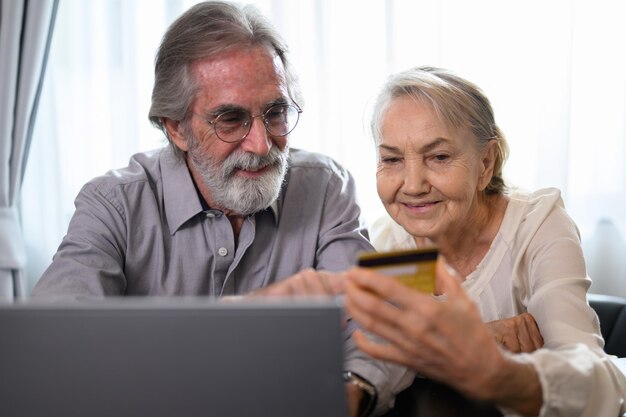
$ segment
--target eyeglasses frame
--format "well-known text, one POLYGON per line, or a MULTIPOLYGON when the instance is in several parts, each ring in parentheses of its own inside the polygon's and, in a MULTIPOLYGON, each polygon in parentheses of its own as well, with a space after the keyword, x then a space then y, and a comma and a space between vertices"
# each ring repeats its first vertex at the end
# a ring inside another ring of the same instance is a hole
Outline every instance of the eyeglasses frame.
POLYGON ((251 131, 255 118, 261 118, 264 127, 267 133, 272 136, 283 137, 289 135, 295 128, 298 124, 300 115, 303 111, 301 107, 297 103, 293 102, 294 103, 277 103, 270 106, 260 114, 254 115, 249 112, 247 112, 250 118, 247 131, 242 138, 231 141, 223 139, 218 132, 216 124, 217 119, 223 115, 235 110, 227 110, 219 114, 217 114, 213 120, 206 120, 206 122, 212 126, 217 138, 226 143, 238 143, 244 141, 251 131), (297 118, 295 124, 289 131, 284 134, 280 135, 275 134, 269 131, 268 126, 268 121, 264 116, 273 108, 279 106, 283 106, 295 108, 297 112, 297 118))

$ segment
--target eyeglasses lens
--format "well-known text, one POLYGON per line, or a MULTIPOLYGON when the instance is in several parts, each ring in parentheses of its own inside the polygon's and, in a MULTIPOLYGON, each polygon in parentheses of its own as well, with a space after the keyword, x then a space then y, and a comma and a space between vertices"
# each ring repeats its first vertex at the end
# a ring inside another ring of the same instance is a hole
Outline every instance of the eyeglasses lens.
POLYGON ((217 136, 224 141, 229 142, 236 142, 244 139, 250 131, 253 117, 262 117, 265 128, 270 135, 277 136, 285 136, 291 132, 295 127, 299 118, 299 111, 295 106, 284 104, 272 106, 259 116, 252 116, 248 112, 241 110, 235 110, 226 112, 219 115, 213 123, 217 136))

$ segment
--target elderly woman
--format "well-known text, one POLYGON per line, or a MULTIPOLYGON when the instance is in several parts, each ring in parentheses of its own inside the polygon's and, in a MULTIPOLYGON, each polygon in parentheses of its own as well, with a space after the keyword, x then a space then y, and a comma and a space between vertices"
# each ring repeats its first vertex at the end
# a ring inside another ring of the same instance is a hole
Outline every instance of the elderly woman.
POLYGON ((546 189, 530 193, 507 191, 501 174, 508 147, 495 121, 490 103, 477 86, 442 69, 421 67, 392 76, 377 99, 372 125, 378 152, 377 191, 390 217, 377 223, 371 232, 377 250, 403 249, 435 244, 441 253, 437 268, 437 297, 418 292, 372 270, 356 268, 348 272, 346 305, 350 314, 363 328, 389 341, 381 344, 357 332, 354 336, 358 346, 373 357, 407 365, 421 375, 448 384, 472 398, 493 402, 507 413, 527 415, 613 417, 625 411, 626 380, 604 352, 597 316, 587 303, 586 292, 590 286, 576 225, 566 213, 558 189, 546 189), (545 346, 530 353, 513 353, 498 344, 485 322, 508 318, 529 312, 538 324, 545 346))

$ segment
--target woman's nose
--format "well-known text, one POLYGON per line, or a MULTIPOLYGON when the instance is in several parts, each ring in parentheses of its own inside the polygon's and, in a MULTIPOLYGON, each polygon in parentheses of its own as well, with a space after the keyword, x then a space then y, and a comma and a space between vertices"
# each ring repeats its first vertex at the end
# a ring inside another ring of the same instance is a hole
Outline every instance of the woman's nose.
POLYGON ((428 193, 430 189, 430 185, 427 178, 425 166, 415 161, 410 161, 405 165, 404 176, 404 180, 402 190, 405 194, 416 195, 428 193))

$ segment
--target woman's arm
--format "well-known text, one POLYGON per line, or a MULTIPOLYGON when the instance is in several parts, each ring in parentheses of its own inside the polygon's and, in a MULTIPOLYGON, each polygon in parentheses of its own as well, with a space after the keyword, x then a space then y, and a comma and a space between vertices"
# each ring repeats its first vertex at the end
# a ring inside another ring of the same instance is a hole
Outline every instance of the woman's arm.
POLYGON ((459 281, 447 271, 440 258, 437 267, 437 278, 446 296, 444 300, 437 300, 428 295, 410 289, 391 278, 363 269, 352 269, 348 273, 346 305, 351 316, 367 330, 387 340, 388 344, 374 342, 358 332, 354 334, 355 341, 362 350, 375 358, 392 361, 409 366, 422 375, 447 384, 476 399, 486 400, 525 415, 537 415, 542 405, 543 397, 539 378, 533 366, 518 362, 502 352, 489 329, 482 321, 477 308, 464 291, 459 281))

